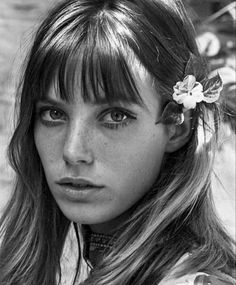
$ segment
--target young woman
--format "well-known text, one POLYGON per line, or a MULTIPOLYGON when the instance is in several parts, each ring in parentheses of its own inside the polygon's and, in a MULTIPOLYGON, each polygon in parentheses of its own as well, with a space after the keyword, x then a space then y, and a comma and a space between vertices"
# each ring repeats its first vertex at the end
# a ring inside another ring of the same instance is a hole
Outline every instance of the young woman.
POLYGON ((208 80, 206 67, 197 50, 193 28, 187 17, 180 1, 168 0, 66 0, 53 9, 40 26, 27 61, 18 98, 19 109, 17 125, 9 147, 10 161, 17 174, 15 190, 1 221, 0 284, 16 285, 53 285, 63 283, 60 264, 66 239, 71 228, 75 232, 79 247, 72 248, 72 252, 78 251, 77 267, 70 278, 74 284, 124 285, 171 284, 233 284, 233 270, 236 262, 231 239, 224 230, 216 217, 212 200, 210 181, 215 140, 219 122, 217 102, 222 86, 219 76, 208 80))

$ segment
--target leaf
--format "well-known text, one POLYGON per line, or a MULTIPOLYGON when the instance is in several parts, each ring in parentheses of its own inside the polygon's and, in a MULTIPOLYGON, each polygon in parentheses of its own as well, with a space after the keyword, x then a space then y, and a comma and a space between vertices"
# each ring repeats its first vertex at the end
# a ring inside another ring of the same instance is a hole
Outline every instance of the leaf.
POLYGON ((167 124, 174 124, 179 125, 183 123, 184 119, 183 110, 183 106, 174 102, 169 102, 165 107, 160 118, 156 123, 156 124, 160 123, 167 124))
POLYGON ((218 99, 223 88, 223 82, 219 74, 217 74, 217 75, 205 81, 204 85, 203 86, 204 90, 203 95, 204 93, 204 98, 203 100, 208 103, 212 103, 216 101, 218 99))

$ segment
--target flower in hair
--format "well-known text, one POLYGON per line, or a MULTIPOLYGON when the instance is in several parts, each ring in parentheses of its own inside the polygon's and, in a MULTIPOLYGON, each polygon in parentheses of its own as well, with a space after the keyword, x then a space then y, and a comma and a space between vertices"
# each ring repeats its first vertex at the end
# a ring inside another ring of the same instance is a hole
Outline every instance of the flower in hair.
POLYGON ((196 104, 202 101, 204 97, 203 92, 203 87, 201 83, 197 82, 195 76, 191 75, 189 75, 185 77, 183 81, 181 81, 177 82, 175 86, 173 87, 174 91, 173 96, 173 100, 177 102, 179 104, 183 104, 184 108, 187 109, 194 109, 196 106, 196 104))
POLYGON ((175 86, 173 87, 174 91, 173 96, 173 100, 179 104, 183 104, 183 106, 186 110, 195 108, 197 103, 199 103, 203 101, 207 103, 212 103, 218 100, 221 91, 223 87, 223 84, 221 79, 219 75, 215 76, 215 77, 210 79, 206 82, 204 86, 199 82, 197 82, 195 76, 193 75, 188 75, 183 79, 185 80, 177 82, 175 86))
POLYGON ((195 76, 191 75, 186 76, 183 81, 177 82, 175 86, 173 87, 174 91, 173 97, 173 101, 168 102, 165 107, 160 118, 156 123, 172 124, 181 125, 184 121, 184 111, 190 109, 194 109, 196 106, 196 104, 201 102, 212 103, 216 101, 219 97, 220 93, 223 88, 223 83, 221 78, 218 73, 217 75, 209 79, 204 80, 202 84, 196 81, 195 76))

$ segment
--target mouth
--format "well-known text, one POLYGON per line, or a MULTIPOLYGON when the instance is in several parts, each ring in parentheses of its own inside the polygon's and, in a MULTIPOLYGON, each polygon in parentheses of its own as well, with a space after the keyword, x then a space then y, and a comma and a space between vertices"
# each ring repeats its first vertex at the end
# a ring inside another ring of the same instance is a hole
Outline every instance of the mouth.
POLYGON ((97 184, 90 181, 90 180, 78 178, 66 177, 67 178, 63 178, 57 181, 56 180, 56 185, 57 184, 64 187, 74 190, 80 191, 92 189, 100 189, 104 187, 103 185, 97 184))

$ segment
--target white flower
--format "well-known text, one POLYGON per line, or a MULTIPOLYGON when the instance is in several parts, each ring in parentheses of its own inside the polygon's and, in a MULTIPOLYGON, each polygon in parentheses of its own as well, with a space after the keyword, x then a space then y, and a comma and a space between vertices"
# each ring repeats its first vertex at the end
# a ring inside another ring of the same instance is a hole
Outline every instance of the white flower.
POLYGON ((194 109, 196 106, 196 104, 204 100, 203 87, 201 83, 197 82, 195 76, 191 75, 189 75, 185 77, 183 81, 181 81, 177 82, 175 86, 173 87, 174 91, 173 96, 173 100, 177 102, 179 104, 183 104, 184 108, 187 109, 194 109))

